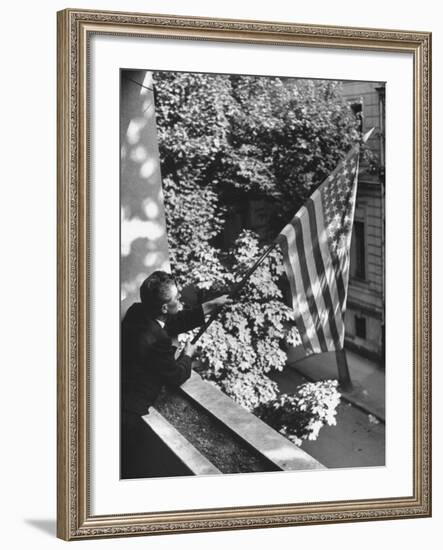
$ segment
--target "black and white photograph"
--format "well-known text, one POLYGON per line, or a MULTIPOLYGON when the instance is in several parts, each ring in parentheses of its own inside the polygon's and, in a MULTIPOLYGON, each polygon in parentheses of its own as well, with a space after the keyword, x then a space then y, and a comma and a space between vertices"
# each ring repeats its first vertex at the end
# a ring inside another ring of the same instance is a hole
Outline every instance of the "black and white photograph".
POLYGON ((78 540, 82 550, 148 549, 163 550, 280 550, 297 547, 311 550, 438 549, 443 521, 442 475, 439 466, 443 459, 443 354, 438 342, 443 322, 432 302, 443 303, 442 274, 443 168, 438 155, 443 146, 442 118, 443 64, 435 61, 443 49, 439 4, 430 0, 399 5, 378 0, 359 6, 350 0, 306 2, 205 2, 201 0, 82 0, 80 7, 55 0, 44 3, 5 3, 2 33, 3 210, 2 329, 2 546, 7 550, 59 550, 78 540))
POLYGON ((120 479, 385 466, 385 247, 385 90, 385 82, 312 79, 274 76, 120 69, 120 479))

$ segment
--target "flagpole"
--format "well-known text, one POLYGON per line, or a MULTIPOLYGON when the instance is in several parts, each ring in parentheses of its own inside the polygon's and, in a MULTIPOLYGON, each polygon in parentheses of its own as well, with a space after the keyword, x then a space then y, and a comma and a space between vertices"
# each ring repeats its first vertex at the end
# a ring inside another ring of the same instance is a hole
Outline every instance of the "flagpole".
MULTIPOLYGON (((245 285, 248 280, 252 274, 276 246, 277 242, 276 239, 255 262, 252 267, 248 269, 240 281, 241 282, 236 283, 233 289, 228 293, 229 297, 234 298, 240 291, 245 285)), ((207 321, 201 327, 199 331, 193 339, 192 338, 191 344, 195 344, 197 341, 207 329, 215 319, 223 308, 225 306, 223 305, 216 308, 211 314, 207 321)))
POLYGON ((350 376, 349 368, 347 360, 346 353, 344 348, 335 351, 338 374, 338 379, 340 386, 343 391, 350 391, 353 389, 353 385, 350 376))

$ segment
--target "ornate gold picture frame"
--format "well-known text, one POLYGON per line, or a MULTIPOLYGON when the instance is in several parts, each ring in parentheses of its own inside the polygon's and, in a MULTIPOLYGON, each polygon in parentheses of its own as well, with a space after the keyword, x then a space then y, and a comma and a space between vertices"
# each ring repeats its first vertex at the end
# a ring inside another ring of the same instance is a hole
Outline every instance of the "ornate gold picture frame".
POLYGON ((237 529, 423 517, 431 516, 431 32, 307 25, 278 22, 67 9, 58 13, 58 79, 57 250, 58 259, 57 428, 57 536, 65 540, 237 529), (132 39, 175 39, 197 41, 203 43, 239 43, 259 45, 345 50, 359 52, 403 53, 413 57, 413 147, 412 234, 406 233, 405 238, 413 259, 411 266, 414 293, 404 299, 412 303, 413 330, 410 335, 412 374, 412 441, 411 494, 391 497, 272 503, 252 505, 146 511, 141 509, 134 513, 94 514, 91 509, 90 418, 90 332, 92 320, 90 312, 90 240, 92 210, 90 200, 91 167, 89 162, 91 142, 89 90, 92 67, 89 59, 91 39, 96 35, 132 39))

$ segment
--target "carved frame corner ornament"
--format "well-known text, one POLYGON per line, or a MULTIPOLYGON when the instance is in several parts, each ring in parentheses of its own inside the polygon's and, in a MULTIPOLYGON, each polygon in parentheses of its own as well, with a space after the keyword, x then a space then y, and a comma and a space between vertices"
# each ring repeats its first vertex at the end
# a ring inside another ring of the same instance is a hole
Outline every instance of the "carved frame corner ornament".
POLYGON ((431 516, 431 38, 430 32, 299 24, 295 23, 85 10, 68 9, 57 13, 57 129, 58 133, 57 176, 57 325, 57 536, 65 540, 237 529, 422 517, 431 516), (413 273, 414 287, 413 298, 414 438, 413 461, 413 493, 412 497, 260 506, 98 516, 90 515, 87 451, 88 447, 87 427, 89 402, 87 397, 88 365, 88 161, 87 89, 88 41, 96 33, 122 36, 167 38, 352 49, 388 52, 406 52, 412 54, 414 66, 414 108, 413 273))

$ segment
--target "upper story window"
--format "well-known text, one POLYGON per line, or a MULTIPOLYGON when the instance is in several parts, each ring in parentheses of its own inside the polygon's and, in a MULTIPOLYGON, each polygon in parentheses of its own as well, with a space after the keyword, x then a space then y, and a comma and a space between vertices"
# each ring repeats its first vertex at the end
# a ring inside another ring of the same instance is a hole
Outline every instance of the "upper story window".
POLYGON ((358 130, 361 134, 363 131, 363 102, 360 98, 359 100, 351 100, 350 103, 351 108, 358 121, 358 130))
POLYGON ((365 244, 365 226, 364 221, 354 220, 353 228, 353 232, 351 244, 350 263, 350 269, 351 277, 363 280, 367 279, 366 278, 365 244))

